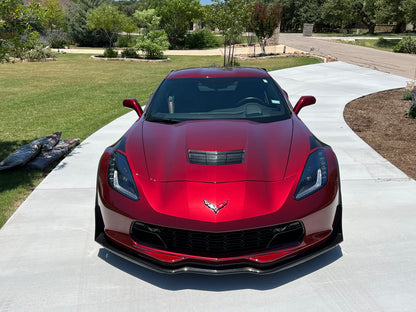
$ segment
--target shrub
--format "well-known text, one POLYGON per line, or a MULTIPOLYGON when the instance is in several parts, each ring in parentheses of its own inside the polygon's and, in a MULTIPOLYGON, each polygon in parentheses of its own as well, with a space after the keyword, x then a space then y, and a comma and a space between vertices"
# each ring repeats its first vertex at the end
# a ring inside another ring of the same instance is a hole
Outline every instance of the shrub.
POLYGON ((45 40, 49 45, 52 48, 59 49, 63 48, 68 44, 66 36, 61 32, 59 30, 57 31, 52 31, 46 34, 45 40))
POLYGON ((416 117, 416 102, 413 102, 410 107, 408 111, 406 111, 405 115, 410 118, 415 119, 416 117))
POLYGON ((121 52, 121 56, 124 58, 137 58, 139 57, 135 49, 131 48, 127 48, 129 49, 126 49, 121 52))
POLYGON ((118 40, 115 45, 119 47, 130 47, 134 46, 135 42, 134 43, 134 38, 132 35, 128 34, 126 35, 120 35, 118 39, 118 40))
POLYGON ((194 32, 187 35, 186 40, 186 47, 190 49, 198 49, 211 48, 220 47, 221 43, 219 39, 210 31, 206 29, 202 30, 198 30, 194 32))
POLYGON ((409 92, 405 92, 402 96, 402 98, 400 99, 405 100, 412 100, 412 94, 409 92))
POLYGON ((411 93, 404 93, 402 99, 409 100, 413 101, 412 102, 409 108, 405 113, 406 116, 410 118, 415 119, 416 117, 416 102, 415 95, 416 89, 414 88, 411 93))
POLYGON ((376 46, 381 47, 385 47, 389 46, 389 44, 388 40, 382 37, 381 37, 377 40, 376 45, 376 46))
POLYGON ((113 49, 110 48, 105 50, 103 56, 107 58, 116 58, 118 55, 118 51, 113 50, 113 49))
POLYGON ((393 51, 395 52, 404 53, 408 53, 415 54, 416 52, 416 38, 414 37, 407 36, 401 39, 398 44, 393 47, 393 51))
POLYGON ((1 38, 0 39, 0 64, 5 62, 9 62, 9 58, 10 44, 8 41, 1 38))
POLYGON ((140 37, 138 37, 137 42, 135 47, 136 49, 145 52, 146 58, 153 59, 158 59, 163 58, 163 50, 168 49, 169 47, 169 42, 165 30, 153 30, 140 37))
POLYGON ((43 60, 48 58, 52 58, 56 56, 56 55, 50 48, 46 48, 39 44, 34 47, 34 48, 30 50, 25 53, 24 57, 30 61, 43 60))

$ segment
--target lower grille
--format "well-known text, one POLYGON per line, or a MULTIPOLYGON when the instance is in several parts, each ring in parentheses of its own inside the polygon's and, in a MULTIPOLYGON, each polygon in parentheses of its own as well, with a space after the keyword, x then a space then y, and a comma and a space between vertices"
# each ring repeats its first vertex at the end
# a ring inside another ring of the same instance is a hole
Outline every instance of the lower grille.
POLYGON ((227 232, 217 232, 219 233, 192 231, 165 227, 139 222, 134 222, 131 228, 131 236, 136 243, 149 246, 168 251, 198 256, 221 257, 228 257, 292 246, 300 243, 304 235, 304 229, 302 223, 298 221, 267 227, 246 230, 227 232))

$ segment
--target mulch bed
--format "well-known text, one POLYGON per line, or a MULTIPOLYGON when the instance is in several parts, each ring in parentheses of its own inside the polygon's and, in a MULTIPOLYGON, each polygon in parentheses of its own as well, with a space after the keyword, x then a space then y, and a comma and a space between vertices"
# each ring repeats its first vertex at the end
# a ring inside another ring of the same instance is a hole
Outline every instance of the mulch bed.
POLYGON ((416 119, 406 118, 405 113, 410 107, 411 101, 402 100, 403 93, 408 92, 404 89, 395 89, 377 93, 357 99, 347 105, 344 111, 344 118, 353 131, 381 155, 412 178, 416 180, 416 119))

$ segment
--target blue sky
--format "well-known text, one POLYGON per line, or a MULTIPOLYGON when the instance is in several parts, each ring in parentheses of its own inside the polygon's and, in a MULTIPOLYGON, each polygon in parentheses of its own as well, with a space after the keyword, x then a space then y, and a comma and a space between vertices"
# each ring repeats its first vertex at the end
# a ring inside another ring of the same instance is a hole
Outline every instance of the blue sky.
POLYGON ((200 2, 202 5, 211 4, 211 0, 200 0, 200 2))

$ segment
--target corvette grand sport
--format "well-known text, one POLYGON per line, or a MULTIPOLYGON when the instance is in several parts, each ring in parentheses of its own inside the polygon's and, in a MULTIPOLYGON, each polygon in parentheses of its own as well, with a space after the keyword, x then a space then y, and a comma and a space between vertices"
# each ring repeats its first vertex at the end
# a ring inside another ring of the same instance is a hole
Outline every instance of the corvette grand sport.
POLYGON ((163 80, 148 102, 143 112, 136 99, 125 99, 123 105, 136 111, 139 118, 119 141, 105 150, 99 163, 95 215, 95 240, 109 250, 140 265, 160 272, 171 273, 189 272, 206 274, 257 273, 272 273, 305 261, 323 253, 336 246, 342 241, 342 207, 339 172, 336 157, 332 149, 314 136, 297 116, 301 108, 316 103, 313 96, 302 96, 293 108, 286 93, 264 69, 244 68, 198 68, 173 71, 163 80))

